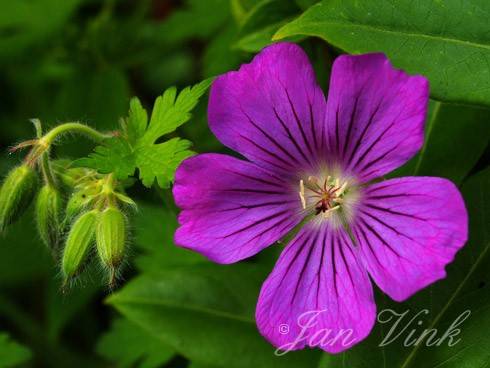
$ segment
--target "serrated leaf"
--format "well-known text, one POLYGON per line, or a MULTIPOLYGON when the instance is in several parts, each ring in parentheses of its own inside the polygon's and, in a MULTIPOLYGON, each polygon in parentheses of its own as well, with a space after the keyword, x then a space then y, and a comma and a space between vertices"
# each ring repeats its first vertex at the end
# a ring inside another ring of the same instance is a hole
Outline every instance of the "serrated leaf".
POLYGON ((175 354, 174 350, 160 340, 147 333, 147 332, 136 324, 124 318, 119 318, 114 321, 109 331, 102 336, 97 345, 97 352, 106 359, 117 364, 121 368, 156 368, 160 367, 169 361, 175 354))
POLYGON ((143 183, 147 187, 151 187, 156 180, 161 188, 168 187, 169 182, 173 181, 176 168, 185 158, 192 156, 193 152, 188 150, 191 145, 190 141, 179 139, 181 138, 174 138, 166 142, 159 144, 139 147, 135 152, 136 164, 140 171, 139 176, 143 183))
POLYGON ((136 96, 130 100, 130 108, 128 118, 126 122, 126 132, 128 139, 129 143, 133 145, 143 136, 147 128, 148 120, 148 116, 146 111, 141 104, 140 100, 136 96))
POLYGON ((98 170, 102 174, 114 173, 117 178, 122 180, 134 174, 136 166, 134 152, 127 140, 118 137, 114 137, 106 140, 102 145, 96 147, 93 153, 90 154, 87 158, 83 158, 75 161, 74 165, 81 167, 86 167, 98 170))
POLYGON ((31 353, 28 349, 14 341, 10 339, 10 338, 6 333, 0 332, 0 368, 12 368, 18 366, 19 364, 26 363, 31 357, 31 353))
POLYGON ((161 96, 156 99, 149 124, 147 112, 136 97, 131 100, 128 117, 122 121, 122 135, 106 140, 87 157, 76 161, 76 165, 93 168, 104 174, 113 173, 118 179, 123 180, 133 175, 139 168, 139 177, 145 186, 151 187, 156 181, 161 188, 167 188, 174 177, 175 170, 181 161, 193 154, 189 149, 192 142, 178 138, 174 138, 162 143, 154 144, 165 135, 172 132, 190 119, 192 110, 197 104, 201 96, 205 93, 212 81, 211 77, 194 86, 185 88, 179 94, 174 86, 168 89, 161 96))
POLYGON ((158 97, 155 102, 148 129, 138 144, 146 145, 154 143, 159 137, 172 132, 188 120, 191 116, 190 112, 196 105, 201 97, 207 90, 213 79, 209 78, 192 87, 188 87, 184 89, 177 96, 177 91, 175 87, 170 88, 165 91, 163 95, 158 97))

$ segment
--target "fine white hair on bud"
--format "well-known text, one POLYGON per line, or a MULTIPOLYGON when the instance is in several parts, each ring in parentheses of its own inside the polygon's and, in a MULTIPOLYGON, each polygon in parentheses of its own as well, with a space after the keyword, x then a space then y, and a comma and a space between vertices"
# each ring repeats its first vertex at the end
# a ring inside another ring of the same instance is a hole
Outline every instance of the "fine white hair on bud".
POLYGON ((6 227, 18 219, 25 211, 34 197, 38 181, 37 174, 35 170, 29 165, 23 164, 13 169, 7 176, 0 191, 0 232, 5 231, 6 227))
POLYGON ((56 252, 58 250, 62 232, 61 218, 62 212, 63 199, 61 194, 58 189, 46 183, 41 189, 38 194, 36 201, 36 222, 39 234, 41 239, 52 252, 56 252))
POLYGON ((95 229, 100 213, 98 210, 91 210, 80 215, 73 223, 67 237, 62 259, 62 271, 65 283, 77 275, 81 270, 86 261, 91 248, 93 246, 95 238, 95 229))
POLYGON ((114 285, 116 274, 117 269, 123 261, 125 250, 127 234, 126 218, 122 211, 115 206, 110 205, 101 212, 96 229, 96 243, 98 256, 102 264, 109 274, 109 284, 114 285))

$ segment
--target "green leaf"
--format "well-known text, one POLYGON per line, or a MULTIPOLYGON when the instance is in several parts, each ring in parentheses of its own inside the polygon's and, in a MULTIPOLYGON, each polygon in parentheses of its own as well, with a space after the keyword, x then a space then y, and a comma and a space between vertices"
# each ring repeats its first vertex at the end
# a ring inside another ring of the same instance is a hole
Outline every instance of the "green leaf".
POLYGON ((189 265, 206 262, 205 258, 198 253, 187 249, 176 246, 173 241, 173 236, 178 226, 175 214, 161 206, 150 205, 143 202, 138 202, 138 212, 134 220, 135 237, 134 242, 140 250, 136 259, 136 264, 139 270, 146 273, 159 271, 163 268, 174 266, 189 265))
POLYGON ((249 11, 243 21, 240 31, 240 39, 236 42, 235 47, 241 50, 249 52, 258 52, 264 47, 272 43, 272 37, 279 28, 298 14, 300 10, 296 4, 292 1, 272 0, 264 0, 260 2, 249 11))
POLYGON ((246 35, 239 40, 235 44, 235 48, 244 51, 253 53, 254 52, 258 52, 265 47, 272 43, 272 38, 276 31, 288 21, 286 19, 285 21, 274 23, 268 26, 264 27, 259 30, 246 35))
POLYGON ((241 264, 230 266, 202 264, 188 267, 162 268, 158 274, 144 275, 135 279, 109 298, 108 302, 126 317, 189 359, 208 365, 247 368, 301 367, 314 366, 318 359, 318 352, 312 351, 293 352, 282 357, 274 356, 274 348, 261 337, 255 325, 254 312, 260 286, 269 270, 250 264, 241 264))
POLYGON ((205 49, 202 63, 203 70, 202 72, 204 77, 209 77, 221 74, 237 68, 244 59, 242 53, 235 49, 232 49, 232 44, 236 42, 238 31, 236 24, 232 21, 230 21, 220 34, 215 37, 207 44, 205 49))
POLYGON ((45 314, 46 326, 44 332, 45 338, 52 342, 58 343, 63 330, 68 323, 87 311, 85 309, 88 304, 93 301, 100 290, 100 286, 94 283, 87 283, 77 290, 70 293, 60 294, 60 281, 56 278, 52 277, 46 291, 45 304, 45 314))
POLYGON ((117 364, 118 368, 156 368, 160 367, 169 361, 175 355, 175 351, 134 323, 126 319, 118 318, 113 322, 110 330, 102 336, 97 345, 96 349, 99 354, 108 360, 117 364))
POLYGON ((34 221, 32 211, 29 211, 17 221, 8 228, 7 232, 0 237, 0 287, 12 287, 20 284, 33 282, 31 281, 35 279, 42 279, 44 275, 50 275, 53 263, 49 253, 35 234, 33 227, 34 221))
MULTIPOLYGON (((401 333, 400 337, 383 348, 378 346, 398 319, 393 316, 392 321, 385 324, 378 323, 368 339, 352 349, 337 356, 324 355, 321 367, 330 368, 349 366, 353 368, 381 366, 403 368, 436 367, 440 368, 485 367, 490 360, 490 336, 487 332, 490 328, 490 280, 488 272, 490 265, 490 229, 489 225, 490 213, 490 167, 468 179, 463 185, 462 190, 469 213, 470 223, 470 240, 457 255, 455 261, 447 267, 447 278, 420 292, 403 304, 391 302, 386 296, 377 298, 378 311, 389 308, 400 314, 408 311, 407 316, 402 319, 392 336, 401 333), (447 345, 451 341, 447 337, 438 345, 426 346, 427 337, 417 345, 404 346, 404 342, 411 331, 415 330, 410 340, 420 337, 424 330, 436 329, 436 338, 442 338, 451 325, 460 318, 464 318, 465 311, 470 311, 470 315, 457 327, 460 331, 452 340, 453 346, 447 345)), ((385 320, 391 314, 385 314, 385 320)))
POLYGON ((173 179, 176 168, 183 160, 193 154, 189 149, 192 142, 178 138, 174 138, 162 143, 156 143, 163 136, 172 132, 191 118, 191 111, 197 104, 212 82, 212 77, 194 86, 185 88, 178 95, 175 87, 167 89, 164 94, 156 99, 149 124, 147 112, 136 97, 130 101, 130 109, 127 119, 122 121, 122 135, 106 140, 102 145, 97 147, 88 157, 77 160, 75 165, 93 168, 102 173, 114 173, 118 179, 123 180, 131 176, 139 169, 139 177, 145 186, 151 187, 156 181, 161 188, 167 188, 173 179))
POLYGON ((220 368, 216 366, 207 365, 205 365, 195 362, 191 362, 188 368, 220 368))
POLYGON ((34 0, 30 1, 6 1, 2 2, 2 10, 0 13, 0 59, 12 56, 29 49, 32 51, 34 45, 47 40, 52 35, 63 27, 80 4, 81 0, 67 0, 61 2, 57 0, 34 0))
POLYGON ((154 143, 159 137, 172 132, 185 122, 191 118, 190 112, 195 107, 198 102, 200 97, 206 92, 213 80, 211 77, 192 87, 187 87, 180 92, 177 97, 177 91, 175 87, 170 88, 165 91, 163 95, 158 97, 155 102, 148 129, 146 131, 139 144, 145 144, 154 143))
POLYGON ((410 73, 417 73, 427 76, 430 81, 432 97, 438 100, 486 105, 490 105, 490 42, 488 35, 488 20, 490 16, 490 3, 486 0, 462 1, 458 0, 414 2, 410 0, 401 0, 394 2, 390 0, 369 1, 347 0, 326 0, 308 9, 302 16, 280 29, 273 38, 277 40, 295 35, 317 36, 350 53, 384 52, 396 66, 410 73))
POLYGON ((130 102, 130 108, 126 125, 126 134, 128 138, 129 144, 133 145, 144 135, 147 128, 148 116, 146 111, 137 97, 133 97, 130 102))
MULTIPOLYGON (((42 117, 41 121, 52 122, 61 120, 66 121, 76 121, 80 119, 102 131, 113 130, 119 118, 127 112, 127 103, 130 97, 129 85, 127 77, 121 69, 112 67, 98 71, 81 69, 77 71, 61 85, 52 103, 49 107, 49 112, 42 117)), ((57 151, 58 156, 82 157, 90 152, 91 144, 66 144, 58 146, 57 151)))
POLYGON ((31 353, 28 349, 12 340, 10 338, 6 333, 0 332, 0 368, 12 368, 17 366, 30 360, 31 356, 31 353))
POLYGON ((227 20, 230 15, 230 11, 229 0, 186 0, 183 7, 173 12, 164 22, 160 22, 158 26, 153 28, 152 31, 157 34, 165 43, 174 44, 180 44, 185 41, 193 38, 202 39, 208 38, 220 28, 227 20))
POLYGON ((452 105, 431 100, 429 107, 429 112, 425 129, 425 143, 420 152, 407 164, 394 172, 392 176, 435 176, 448 178, 457 184, 461 183, 475 165, 487 147, 490 135, 490 110, 468 106, 452 105))
POLYGON ((183 140, 178 138, 174 138, 166 142, 155 145, 139 147, 136 151, 136 164, 140 171, 140 178, 145 186, 151 187, 156 179, 161 188, 167 188, 169 183, 173 181, 175 172, 179 164, 185 159, 193 155, 188 149, 191 145, 191 141, 183 140))
POLYGON ((74 166, 93 168, 104 174, 114 173, 116 177, 122 180, 127 178, 133 175, 136 169, 136 160, 133 148, 128 141, 119 137, 115 137, 106 140, 103 145, 97 146, 94 150, 88 157, 79 159, 74 162, 74 166))

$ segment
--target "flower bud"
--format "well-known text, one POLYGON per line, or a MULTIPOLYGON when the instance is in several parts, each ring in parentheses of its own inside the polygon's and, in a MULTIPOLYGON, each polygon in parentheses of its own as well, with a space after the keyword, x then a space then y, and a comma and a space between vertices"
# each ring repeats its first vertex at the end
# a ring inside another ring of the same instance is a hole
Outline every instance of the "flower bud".
POLYGON ((42 240, 51 250, 56 251, 58 248, 62 232, 61 225, 62 201, 62 195, 57 189, 50 185, 46 185, 41 188, 36 201, 36 221, 39 233, 42 240))
POLYGON ((88 190, 80 190, 75 192, 74 192, 68 200, 65 212, 65 223, 69 224, 70 222, 86 209, 92 199, 88 190))
POLYGON ((99 214, 98 210, 93 210, 84 213, 77 218, 70 229, 66 242, 63 254, 62 263, 62 270, 65 282, 78 274, 85 262, 89 253, 90 249, 93 244, 95 236, 95 229, 99 214))
POLYGON ((24 164, 13 169, 8 175, 4 182, 0 191, 0 231, 3 232, 7 226, 17 220, 24 212, 29 205, 33 198, 37 184, 37 175, 34 169, 29 166, 24 164))
POLYGON ((118 208, 110 206, 101 213, 96 230, 96 242, 98 255, 103 265, 110 269, 112 273, 111 278, 112 280, 114 270, 118 267, 123 260, 126 240, 126 220, 125 216, 118 208))

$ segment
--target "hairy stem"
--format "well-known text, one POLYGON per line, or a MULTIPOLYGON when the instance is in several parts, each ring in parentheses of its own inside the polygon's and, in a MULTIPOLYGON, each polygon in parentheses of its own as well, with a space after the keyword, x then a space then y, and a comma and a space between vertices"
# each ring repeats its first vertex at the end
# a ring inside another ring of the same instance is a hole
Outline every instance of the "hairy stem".
POLYGON ((52 144, 57 137, 63 134, 71 132, 85 135, 97 142, 100 142, 105 139, 111 137, 111 135, 102 133, 86 125, 76 122, 69 122, 58 126, 54 128, 41 138, 44 143, 48 146, 52 144))
POLYGON ((57 185, 55 177, 51 168, 51 166, 49 160, 49 150, 42 155, 41 160, 41 170, 46 183, 50 186, 54 188, 56 188, 57 185))

